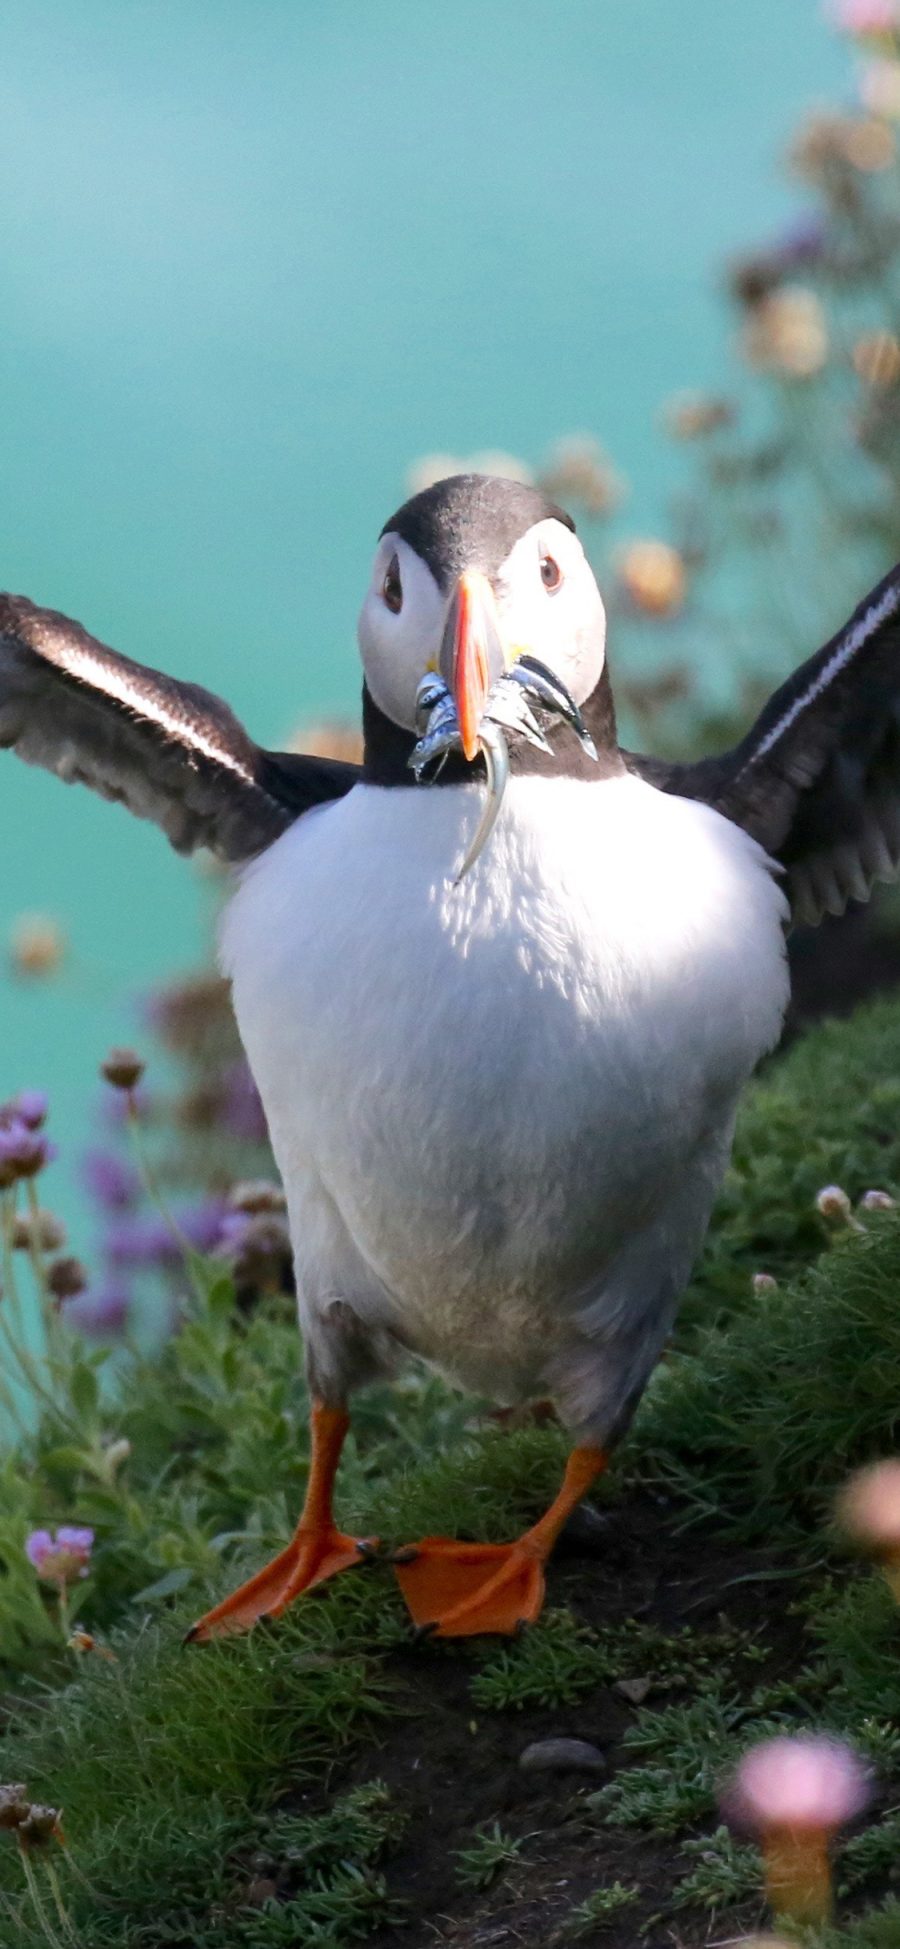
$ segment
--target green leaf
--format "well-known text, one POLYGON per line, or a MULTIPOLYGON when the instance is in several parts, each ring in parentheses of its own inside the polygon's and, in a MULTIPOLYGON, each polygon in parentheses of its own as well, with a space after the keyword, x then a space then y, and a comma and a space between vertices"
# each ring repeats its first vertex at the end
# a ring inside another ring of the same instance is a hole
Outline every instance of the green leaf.
POLYGON ((179 1592, 191 1581, 195 1573, 189 1566, 180 1566, 170 1570, 150 1585, 136 1593, 132 1601, 135 1603, 159 1600, 179 1592))
POLYGON ((72 1403, 78 1415, 85 1420, 91 1420, 95 1416, 99 1399, 99 1389, 97 1375, 94 1367, 84 1362, 80 1362, 72 1368, 70 1383, 70 1394, 72 1403))

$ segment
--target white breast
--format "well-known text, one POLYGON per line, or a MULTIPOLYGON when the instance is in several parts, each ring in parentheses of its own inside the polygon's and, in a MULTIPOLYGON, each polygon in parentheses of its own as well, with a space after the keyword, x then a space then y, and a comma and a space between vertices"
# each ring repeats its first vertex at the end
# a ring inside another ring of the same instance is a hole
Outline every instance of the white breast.
POLYGON ((754 1064, 777 1037, 787 993, 781 931, 785 905, 763 853, 746 834, 703 805, 663 795, 633 777, 601 783, 514 777, 488 849, 458 888, 451 883, 479 813, 479 788, 356 788, 340 803, 306 815, 247 871, 226 915, 222 943, 240 1027, 260 1089, 288 1196, 300 1278, 308 1308, 338 1295, 372 1317, 388 1314, 420 1350, 483 1386, 491 1360, 514 1364, 530 1335, 547 1333, 567 1296, 597 1290, 625 1243, 653 1225, 670 1192, 728 1125, 737 1094, 754 1064))

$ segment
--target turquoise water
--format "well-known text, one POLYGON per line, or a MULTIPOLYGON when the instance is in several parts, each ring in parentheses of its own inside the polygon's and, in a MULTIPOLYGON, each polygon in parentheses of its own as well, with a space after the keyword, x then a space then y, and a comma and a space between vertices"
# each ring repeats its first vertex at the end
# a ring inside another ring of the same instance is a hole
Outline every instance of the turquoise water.
MULTIPOLYGON (((1 20, 0 229, 2 240, 0 584, 72 613, 121 649, 222 690, 261 739, 279 741, 302 719, 353 711, 358 690, 353 624, 374 538, 417 454, 502 447, 535 459, 558 434, 587 429, 600 437, 631 484, 628 524, 652 528, 677 465, 655 429, 659 401, 679 387, 714 381, 724 368, 727 329, 713 281, 722 257, 777 228, 798 206, 776 171, 776 155, 803 109, 846 92, 850 67, 814 0, 489 0, 339 0, 74 0, 6 0, 1 20)), ((73 944, 68 974, 51 987, 0 982, 0 1093, 30 1082, 53 1091, 56 1128, 71 1149, 83 1135, 96 1064, 109 1042, 134 1033, 134 996, 199 954, 207 909, 196 872, 175 858, 155 831, 2 757, 0 815, 7 837, 0 888, 0 940, 23 909, 56 914, 73 944)), ((55 1200, 72 1212, 75 1197, 60 1165, 55 1200)))

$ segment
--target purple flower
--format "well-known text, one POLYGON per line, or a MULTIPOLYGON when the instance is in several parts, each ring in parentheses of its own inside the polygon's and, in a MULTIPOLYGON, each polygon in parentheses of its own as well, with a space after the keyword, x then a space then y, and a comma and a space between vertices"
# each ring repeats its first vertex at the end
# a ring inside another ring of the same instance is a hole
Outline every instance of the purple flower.
MULTIPOLYGON (((110 1224, 105 1236, 106 1254, 110 1264, 117 1267, 167 1267, 179 1264, 184 1256, 182 1244, 169 1224, 161 1215, 140 1215, 123 1213, 110 1224)), ((210 1250, 218 1241, 225 1208, 224 1202, 217 1199, 204 1199, 193 1206, 176 1210, 173 1215, 180 1230, 191 1246, 202 1252, 210 1250)))
POLYGON ((157 1267, 177 1263, 182 1255, 180 1246, 166 1222, 161 1217, 124 1214, 112 1222, 105 1235, 106 1255, 110 1264, 116 1267, 157 1267))
POLYGON ((112 1151, 93 1149, 84 1154, 81 1166, 83 1180, 94 1201, 107 1211, 118 1211, 130 1209, 137 1203, 141 1192, 140 1174, 132 1165, 112 1151))
POLYGON ((10 1184, 20 1177, 33 1177, 57 1155, 56 1147, 36 1130, 29 1127, 17 1114, 6 1124, 0 1127, 0 1182, 10 1184))
POLYGON ((87 1290, 62 1303, 61 1314, 66 1323, 88 1338, 102 1340, 118 1338, 126 1328, 131 1307, 131 1296, 123 1285, 112 1282, 97 1291, 87 1290))
POLYGON ((27 1089, 19 1092, 14 1101, 13 1110, 27 1127, 33 1130, 39 1129, 45 1123, 49 1108, 49 1099, 47 1094, 41 1090, 27 1089))
POLYGON ((210 1197, 199 1202, 194 1206, 179 1211, 176 1215, 179 1227, 198 1252, 209 1252, 219 1242, 227 1210, 224 1200, 210 1197))
POLYGON ((25 1542, 25 1554, 42 1581, 54 1584, 61 1588, 87 1575, 94 1539, 94 1532, 91 1528, 65 1525, 59 1527, 54 1536, 49 1530, 37 1530, 30 1533, 25 1542))

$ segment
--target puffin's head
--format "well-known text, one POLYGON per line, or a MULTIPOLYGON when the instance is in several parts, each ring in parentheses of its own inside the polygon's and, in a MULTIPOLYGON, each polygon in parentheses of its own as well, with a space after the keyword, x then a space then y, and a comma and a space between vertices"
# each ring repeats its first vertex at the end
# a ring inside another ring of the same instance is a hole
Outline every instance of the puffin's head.
POLYGON ((471 762, 479 751, 479 731, 490 692, 526 656, 564 687, 575 705, 582 704, 597 684, 604 662, 605 616, 600 594, 570 517, 538 490, 511 480, 485 475, 461 475, 439 481, 405 503, 383 528, 359 622, 359 639, 368 688, 377 705, 397 726, 421 731, 420 686, 426 676, 441 677, 454 701, 462 751, 471 762))
POLYGON ((547 750, 544 728, 554 714, 565 718, 594 755, 578 708, 593 692, 604 668, 605 614, 600 594, 570 517, 538 490, 504 478, 472 474, 443 479, 406 502, 384 526, 359 621, 359 639, 368 690, 378 709, 394 724, 418 736, 408 761, 418 780, 453 752, 470 766, 483 755, 488 772, 489 805, 465 866, 478 854, 499 809, 507 773, 507 737, 522 738, 547 750))

